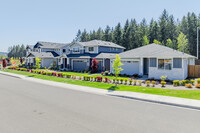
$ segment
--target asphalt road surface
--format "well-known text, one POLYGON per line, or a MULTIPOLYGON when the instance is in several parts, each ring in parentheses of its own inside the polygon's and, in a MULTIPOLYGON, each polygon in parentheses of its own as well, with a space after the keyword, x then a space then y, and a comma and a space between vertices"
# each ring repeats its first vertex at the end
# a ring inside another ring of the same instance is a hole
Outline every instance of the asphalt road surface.
POLYGON ((13 77, 2 75, 0 73, 0 133, 200 133, 200 111, 196 110, 148 102, 111 96, 93 94, 84 92, 69 90, 71 89, 60 88, 36 83, 13 77))

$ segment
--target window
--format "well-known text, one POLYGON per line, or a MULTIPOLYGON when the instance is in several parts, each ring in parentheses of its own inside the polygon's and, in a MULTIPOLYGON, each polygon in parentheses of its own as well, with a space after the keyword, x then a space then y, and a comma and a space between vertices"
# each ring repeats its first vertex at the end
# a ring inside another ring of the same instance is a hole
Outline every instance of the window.
POLYGON ((156 58, 150 58, 150 67, 157 67, 157 62, 156 58))
POLYGON ((158 59, 158 69, 172 70, 170 69, 172 69, 172 60, 170 59, 158 59))
POLYGON ((63 53, 67 52, 66 51, 66 49, 63 49, 63 53))
POLYGON ((173 68, 182 68, 182 59, 180 58, 174 58, 173 61, 173 68))
POLYGON ((73 52, 79 52, 79 48, 73 48, 73 52))
POLYGON ((89 51, 92 52, 94 51, 94 47, 89 47, 89 51))

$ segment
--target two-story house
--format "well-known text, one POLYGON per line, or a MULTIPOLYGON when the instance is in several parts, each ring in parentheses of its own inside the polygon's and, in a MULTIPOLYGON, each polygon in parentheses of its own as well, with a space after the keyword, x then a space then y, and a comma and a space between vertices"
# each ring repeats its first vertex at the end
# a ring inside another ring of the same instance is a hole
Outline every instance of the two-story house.
POLYGON ((65 48, 69 45, 68 44, 60 43, 44 42, 37 42, 35 45, 31 46, 27 46, 26 51, 27 49, 26 64, 28 66, 34 66, 35 64, 35 58, 37 58, 37 57, 41 59, 41 67, 50 67, 53 63, 57 65, 59 62, 58 57, 63 53, 62 49, 67 49, 65 48))
POLYGON ((78 71, 89 70, 91 65, 91 62, 93 58, 96 58, 98 62, 98 71, 109 71, 110 69, 110 57, 115 55, 116 54, 123 52, 125 48, 114 43, 105 41, 95 40, 91 40, 93 41, 83 42, 74 42, 70 44, 68 48, 69 52, 69 54, 65 54, 67 55, 63 57, 62 55, 61 60, 62 67, 61 68, 69 70, 78 71))

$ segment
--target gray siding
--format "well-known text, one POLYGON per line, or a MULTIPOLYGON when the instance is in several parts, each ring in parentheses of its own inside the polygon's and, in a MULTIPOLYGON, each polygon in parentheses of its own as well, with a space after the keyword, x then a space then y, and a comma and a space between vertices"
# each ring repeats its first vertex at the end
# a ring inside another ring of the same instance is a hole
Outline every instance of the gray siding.
POLYGON ((99 46, 99 52, 98 50, 99 53, 103 52, 108 53, 119 53, 123 52, 123 49, 118 48, 114 48, 114 49, 110 47, 99 46))

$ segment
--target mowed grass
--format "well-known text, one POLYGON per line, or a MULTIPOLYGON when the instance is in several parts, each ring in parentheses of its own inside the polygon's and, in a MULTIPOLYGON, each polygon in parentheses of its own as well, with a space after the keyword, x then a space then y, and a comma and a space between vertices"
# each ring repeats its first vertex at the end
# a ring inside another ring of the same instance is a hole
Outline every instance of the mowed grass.
POLYGON ((164 89, 148 87, 135 86, 121 85, 115 87, 115 85, 106 83, 92 82, 76 80, 64 78, 55 77, 43 75, 31 73, 19 71, 14 70, 10 70, 6 69, 5 72, 7 72, 24 75, 35 78, 47 80, 59 82, 71 84, 85 86, 91 87, 104 89, 111 90, 123 91, 138 92, 143 93, 160 95, 178 97, 182 98, 195 99, 200 100, 200 90, 180 90, 164 89))

